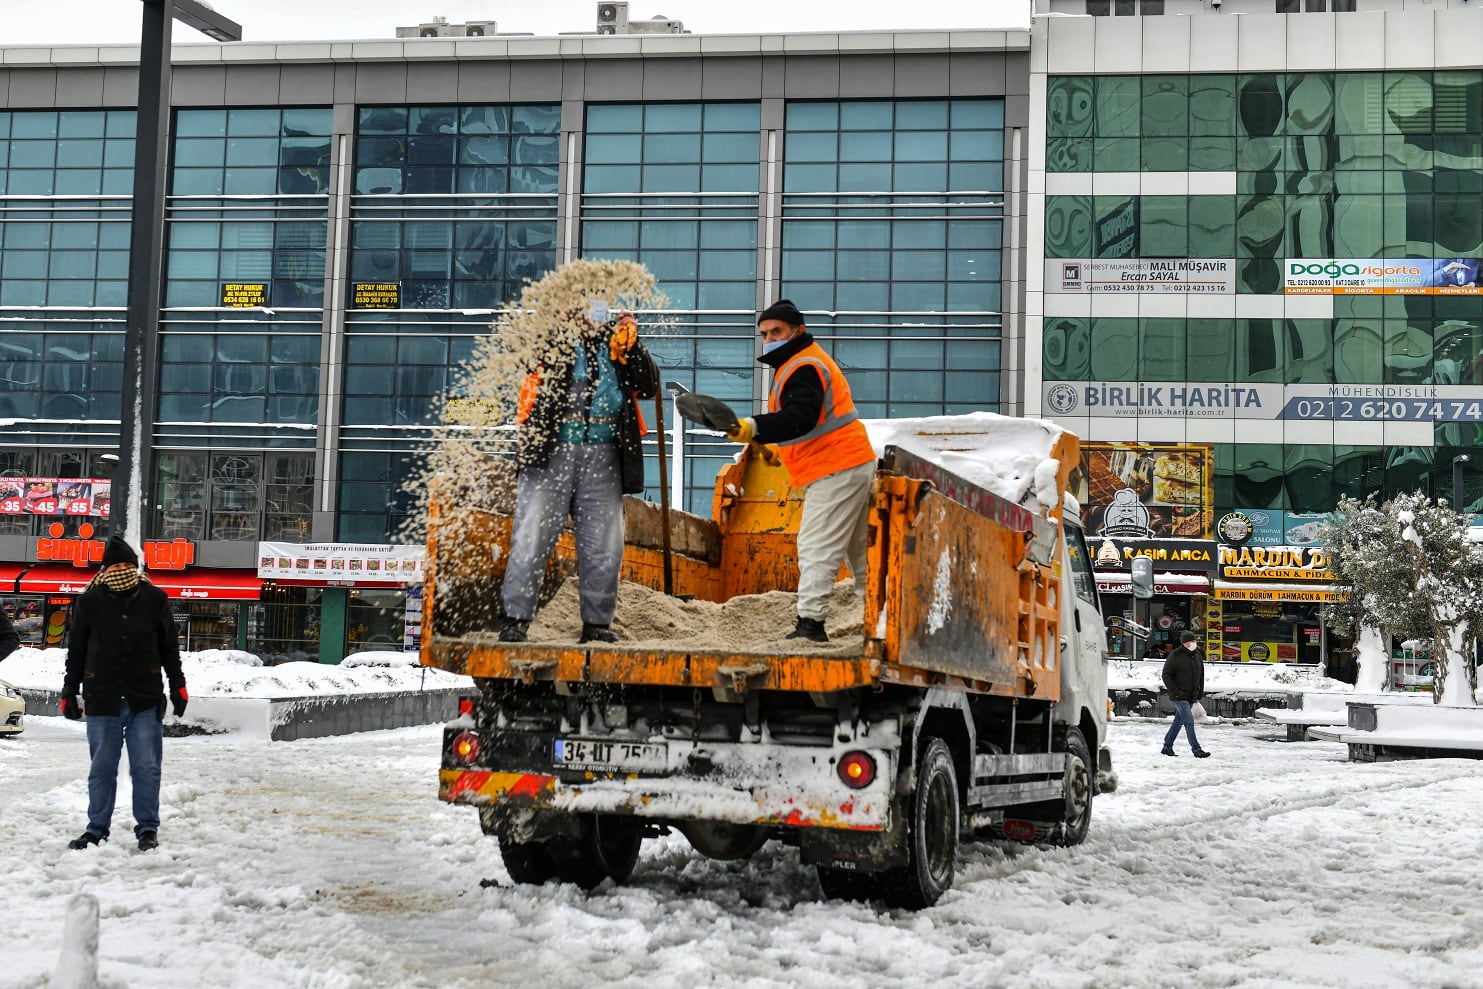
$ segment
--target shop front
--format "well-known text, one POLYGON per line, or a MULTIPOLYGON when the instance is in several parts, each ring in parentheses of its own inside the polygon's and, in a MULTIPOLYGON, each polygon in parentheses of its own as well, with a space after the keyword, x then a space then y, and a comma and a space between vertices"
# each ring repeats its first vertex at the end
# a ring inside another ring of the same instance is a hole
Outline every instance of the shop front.
POLYGON ((421 626, 421 580, 425 552, 422 546, 394 546, 370 544, 298 544, 259 542, 257 576, 264 581, 262 617, 256 636, 259 654, 269 663, 305 660, 337 664, 347 656, 370 651, 403 651, 415 649, 421 626))
POLYGON ((1352 639, 1328 631, 1320 613, 1324 603, 1338 600, 1343 592, 1334 587, 1323 549, 1317 546, 1220 546, 1216 577, 1207 609, 1207 658, 1212 661, 1288 663, 1324 666, 1329 676, 1347 680, 1352 674, 1352 639))
POLYGON ((1210 589, 1216 549, 1214 541, 1190 539, 1119 539, 1101 537, 1088 540, 1104 614, 1108 620, 1108 650, 1111 657, 1132 659, 1155 658, 1165 655, 1177 645, 1180 633, 1187 630, 1202 631, 1205 619, 1205 601, 1210 589), (1146 602, 1133 598, 1131 586, 1131 560, 1140 557, 1150 558, 1154 565, 1154 597, 1146 602), (1146 637, 1133 632, 1134 625, 1148 629, 1146 637))

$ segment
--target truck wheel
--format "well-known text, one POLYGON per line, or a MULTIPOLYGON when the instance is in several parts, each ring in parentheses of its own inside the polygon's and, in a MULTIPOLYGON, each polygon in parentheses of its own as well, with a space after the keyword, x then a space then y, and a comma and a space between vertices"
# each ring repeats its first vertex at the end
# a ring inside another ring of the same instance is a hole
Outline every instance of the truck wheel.
POLYGON ((556 866, 545 843, 531 842, 509 842, 501 838, 499 844, 502 860, 512 880, 517 884, 542 885, 556 875, 556 866))
POLYGON ((1064 784, 1065 794, 1062 822, 1054 841, 1055 845, 1070 846, 1080 844, 1087 836, 1090 825, 1095 784, 1095 768, 1087 743, 1079 729, 1069 728, 1065 737, 1065 749, 1067 760, 1064 784))
POLYGON ((878 874, 839 869, 821 865, 816 867, 819 883, 824 896, 829 899, 863 902, 878 898, 881 894, 878 874))
POLYGON ((916 787, 908 805, 908 861, 906 866, 881 874, 881 892, 888 905, 910 909, 921 909, 932 905, 952 886, 959 843, 959 794, 954 763, 948 745, 940 738, 930 737, 923 743, 916 774, 916 787))
POLYGON ((641 828, 631 819, 596 815, 584 815, 579 821, 580 837, 554 837, 548 842, 555 865, 555 874, 561 881, 573 883, 587 890, 593 889, 606 878, 612 878, 615 883, 624 883, 630 878, 637 861, 643 837, 641 828))

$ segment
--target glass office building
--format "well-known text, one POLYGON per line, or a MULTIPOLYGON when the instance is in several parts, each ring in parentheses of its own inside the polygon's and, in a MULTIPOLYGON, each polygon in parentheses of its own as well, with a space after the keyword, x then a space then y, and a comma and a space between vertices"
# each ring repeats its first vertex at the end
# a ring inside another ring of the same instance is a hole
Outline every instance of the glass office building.
MULTIPOLYGON (((1191 538, 1210 542, 1208 566, 1164 568, 1205 576, 1168 590, 1196 628, 1206 627, 1209 658, 1317 661, 1331 648, 1314 609, 1327 593, 1313 556, 1317 521, 1341 499, 1419 490, 1452 499, 1455 457, 1476 450, 1483 423, 1483 55, 1452 38, 1477 37, 1480 18, 1467 8, 1298 14, 1256 13, 1248 3, 1240 19, 1194 9, 1189 16, 1098 16, 1050 21, 1035 27, 1034 116, 1044 133, 1031 152, 1031 235, 1044 246, 1028 295, 1031 359, 1027 389, 1039 408, 1089 440, 1084 489, 1100 534, 1120 539, 1191 538), (1124 487, 1136 493, 1121 510, 1106 505, 1124 487), (1242 582, 1267 567, 1267 581, 1242 582)), ((1465 509, 1483 508, 1483 474, 1459 471, 1465 509)))
MULTIPOLYGON (((791 296, 847 372, 864 415, 895 416, 976 410, 1020 411, 1021 282, 1008 258, 1023 257, 1022 166, 1011 149, 1030 126, 1028 32, 971 31, 937 35, 490 38, 351 43, 332 61, 321 43, 176 48, 166 216, 166 255, 144 537, 178 598, 188 647, 237 646, 272 657, 336 659, 348 650, 402 641, 405 590, 393 583, 259 579, 259 558, 268 545, 393 543, 412 501, 400 487, 436 430, 437 401, 458 389, 459 367, 524 281, 578 256, 638 259, 655 272, 672 305, 645 320, 665 380, 749 406, 764 399, 753 321, 761 306, 791 296)), ((127 290, 136 72, 108 49, 26 50, 0 70, 0 604, 36 623, 33 642, 61 642, 70 604, 107 529, 108 455, 117 448, 127 290)), ((685 506, 708 513, 712 478, 731 444, 691 433, 681 446, 685 506)), ((659 475, 650 445, 651 496, 659 475)))

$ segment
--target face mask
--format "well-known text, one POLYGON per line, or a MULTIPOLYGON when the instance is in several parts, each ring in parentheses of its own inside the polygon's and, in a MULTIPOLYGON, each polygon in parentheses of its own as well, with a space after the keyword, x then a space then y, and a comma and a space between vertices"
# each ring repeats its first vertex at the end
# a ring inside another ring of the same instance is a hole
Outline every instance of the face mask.
POLYGON ((765 355, 777 350, 780 347, 791 341, 791 337, 780 340, 763 343, 762 352, 765 355))
POLYGON ((611 311, 609 303, 605 300, 589 300, 589 308, 586 317, 594 324, 600 326, 608 321, 611 311))

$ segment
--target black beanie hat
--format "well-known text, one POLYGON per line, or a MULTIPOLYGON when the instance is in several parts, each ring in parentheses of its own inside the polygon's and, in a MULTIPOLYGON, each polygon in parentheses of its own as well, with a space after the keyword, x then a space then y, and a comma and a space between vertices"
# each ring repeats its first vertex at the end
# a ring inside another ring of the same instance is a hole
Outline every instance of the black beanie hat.
POLYGON ((1183 631, 1180 636, 1180 642, 1182 645, 1199 641, 1199 635, 1192 631, 1183 631))
POLYGON ((115 535, 110 537, 105 547, 100 566, 104 569, 120 563, 128 563, 137 567, 139 561, 136 553, 133 549, 122 537, 115 535))
POLYGON ((806 323, 804 316, 791 300, 785 299, 780 299, 761 313, 757 320, 757 324, 770 319, 777 319, 796 327, 806 323))

